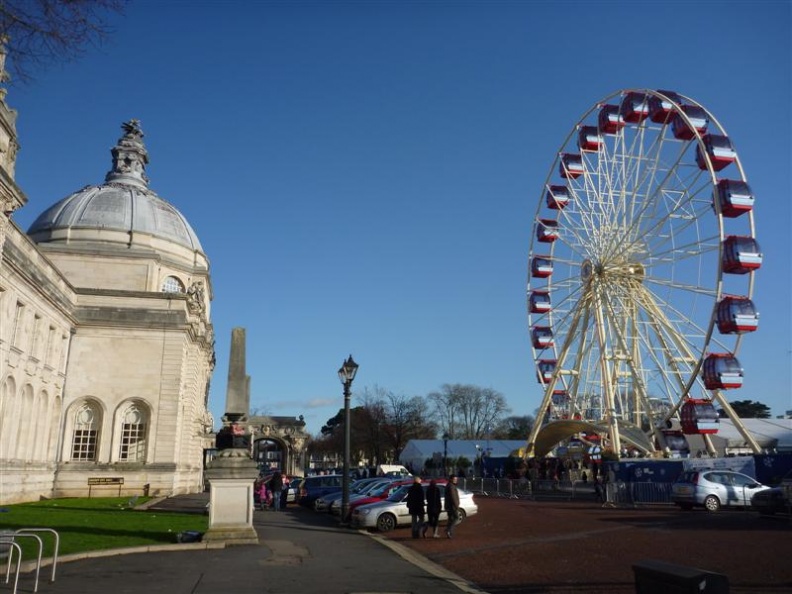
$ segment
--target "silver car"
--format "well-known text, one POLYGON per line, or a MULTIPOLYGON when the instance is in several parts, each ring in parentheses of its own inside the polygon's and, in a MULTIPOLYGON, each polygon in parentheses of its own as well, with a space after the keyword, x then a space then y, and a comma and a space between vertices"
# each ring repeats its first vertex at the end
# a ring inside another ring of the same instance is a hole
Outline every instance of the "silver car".
POLYGON ((695 506, 703 506, 707 511, 716 512, 723 507, 750 507, 753 495, 759 492, 771 488, 758 482, 750 476, 737 472, 725 470, 699 470, 683 472, 672 485, 671 496, 671 501, 683 509, 691 509, 695 506))
MULTIPOLYGON (((392 530, 399 526, 411 525, 411 516, 407 508, 406 500, 410 485, 405 485, 392 494, 389 498, 383 501, 360 506, 353 510, 351 521, 352 525, 359 528, 374 529, 383 532, 392 530)), ((459 489, 460 506, 459 511, 459 521, 477 513, 478 507, 474 501, 472 493, 459 489)), ((437 485, 441 490, 441 501, 444 507, 444 493, 445 485, 437 485)), ((448 519, 444 508, 439 517, 442 523, 448 519)), ((424 489, 429 485, 425 484, 424 489)))

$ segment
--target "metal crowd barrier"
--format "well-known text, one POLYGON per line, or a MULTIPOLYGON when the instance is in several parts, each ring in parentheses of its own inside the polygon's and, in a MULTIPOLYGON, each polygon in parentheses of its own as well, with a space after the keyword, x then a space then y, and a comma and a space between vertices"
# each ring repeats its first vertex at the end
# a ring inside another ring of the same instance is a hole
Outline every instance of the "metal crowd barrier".
POLYGON ((604 507, 630 506, 660 504, 671 504, 671 489, 672 483, 664 482, 630 482, 619 481, 605 484, 605 496, 604 507))
POLYGON ((460 487, 475 494, 492 497, 519 499, 564 499, 568 500, 579 499, 592 499, 595 494, 595 489, 592 483, 579 480, 542 480, 481 478, 465 478, 460 481, 460 487))

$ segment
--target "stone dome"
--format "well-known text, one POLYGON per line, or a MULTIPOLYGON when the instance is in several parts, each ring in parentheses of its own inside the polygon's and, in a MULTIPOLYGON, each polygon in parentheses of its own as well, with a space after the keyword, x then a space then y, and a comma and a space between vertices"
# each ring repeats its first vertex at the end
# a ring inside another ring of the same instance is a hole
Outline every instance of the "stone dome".
POLYGON ((149 247, 162 244, 163 240, 194 252, 204 253, 197 236, 184 216, 173 206, 148 188, 148 179, 145 174, 145 167, 148 162, 148 154, 142 141, 143 134, 137 119, 121 125, 125 133, 111 151, 114 167, 107 173, 104 184, 87 186, 61 200, 43 212, 28 229, 28 234, 35 243, 61 242, 120 243, 130 247, 137 245, 149 247))

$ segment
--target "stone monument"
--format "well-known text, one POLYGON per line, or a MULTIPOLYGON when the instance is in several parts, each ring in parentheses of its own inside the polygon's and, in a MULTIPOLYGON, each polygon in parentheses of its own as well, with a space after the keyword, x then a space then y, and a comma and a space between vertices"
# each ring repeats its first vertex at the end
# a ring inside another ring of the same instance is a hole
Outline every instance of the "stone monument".
POLYGON ((222 541, 228 544, 258 544, 258 537, 253 525, 254 502, 253 497, 254 482, 258 475, 257 465, 250 455, 250 438, 247 428, 250 379, 246 374, 245 361, 245 328, 233 328, 232 333, 226 403, 226 412, 223 418, 223 426, 218 433, 216 443, 219 452, 214 460, 207 466, 206 477, 210 486, 209 528, 204 537, 208 541, 222 541))

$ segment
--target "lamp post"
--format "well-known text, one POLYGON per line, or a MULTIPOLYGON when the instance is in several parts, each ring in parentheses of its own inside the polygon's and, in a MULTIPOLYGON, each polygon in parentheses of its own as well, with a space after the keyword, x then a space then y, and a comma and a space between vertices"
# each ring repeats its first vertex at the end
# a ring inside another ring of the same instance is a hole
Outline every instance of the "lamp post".
POLYGON ((447 477, 447 443, 450 435, 446 432, 442 436, 444 444, 443 467, 443 477, 447 477))
POLYGON ((350 408, 351 386, 359 366, 354 361, 351 354, 338 371, 338 375, 340 380, 343 385, 344 403, 344 453, 343 466, 342 489, 341 523, 344 524, 348 521, 349 507, 349 483, 350 461, 350 408))

